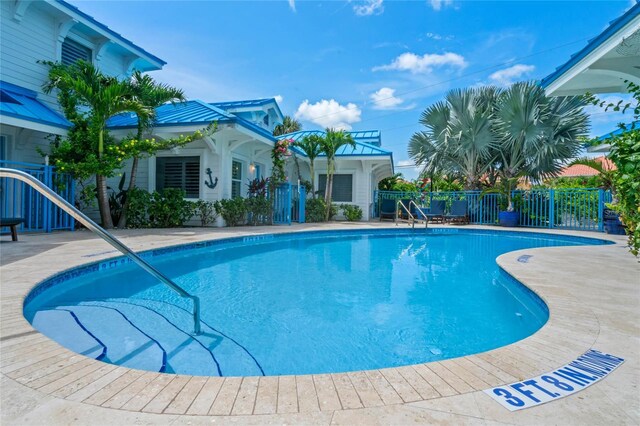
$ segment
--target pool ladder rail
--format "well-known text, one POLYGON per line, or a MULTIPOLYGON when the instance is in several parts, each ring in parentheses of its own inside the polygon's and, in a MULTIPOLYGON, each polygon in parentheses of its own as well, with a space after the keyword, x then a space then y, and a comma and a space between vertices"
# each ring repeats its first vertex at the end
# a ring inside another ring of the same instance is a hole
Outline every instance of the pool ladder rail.
MULTIPOLYGON (((428 224, 427 216, 422 208, 416 204, 414 200, 409 200, 409 208, 405 206, 401 199, 396 204, 394 221, 398 226, 398 221, 399 217, 398 213, 403 209, 406 213, 408 218, 407 221, 408 225, 415 229, 415 223, 420 221, 408 209, 413 205, 416 209, 421 214, 424 219, 425 228, 427 228, 428 224)), ((401 221, 405 219, 400 218, 401 221)))
POLYGON ((199 297, 192 295, 185 290, 139 256, 119 240, 77 209, 40 181, 28 174, 19 170, 0 167, 0 177, 5 177, 17 179, 29 185, 49 200, 81 223, 90 230, 95 233, 112 246, 129 258, 147 272, 177 293, 182 297, 192 300, 193 308, 194 334, 197 335, 201 334, 200 309, 200 301, 199 297))

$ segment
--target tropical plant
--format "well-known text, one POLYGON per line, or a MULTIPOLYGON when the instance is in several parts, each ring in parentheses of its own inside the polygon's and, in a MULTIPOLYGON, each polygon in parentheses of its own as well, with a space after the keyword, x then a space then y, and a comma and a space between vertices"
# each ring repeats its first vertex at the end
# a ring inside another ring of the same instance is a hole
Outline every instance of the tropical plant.
POLYGON ((495 160, 493 167, 500 181, 500 186, 507 198, 508 206, 506 211, 513 211, 512 192, 522 177, 538 180, 556 176, 562 170, 562 164, 577 156, 582 148, 582 141, 586 135, 589 127, 588 117, 584 112, 585 100, 581 97, 548 97, 540 86, 534 82, 523 82, 514 84, 499 94, 495 104, 495 117, 493 121, 493 132, 499 144, 495 150, 495 160))
POLYGON ((215 203, 212 201, 200 200, 194 201, 194 213, 200 217, 201 222, 201 226, 205 227, 211 223, 215 222, 218 216, 215 207, 215 203))
MULTIPOLYGON (((133 95, 141 104, 148 108, 149 114, 138 118, 136 139, 141 142, 144 131, 150 131, 154 123, 156 108, 168 102, 175 104, 177 102, 182 102, 186 100, 183 91, 166 84, 157 82, 151 77, 136 70, 129 81, 130 88, 133 95)), ((133 153, 128 191, 135 187, 136 177, 140 153, 133 153)), ((124 228, 126 224, 128 205, 126 198, 126 192, 124 192, 124 202, 122 208, 122 212, 117 223, 118 228, 124 228)), ((150 155, 160 150, 169 148, 166 143, 156 143, 155 139, 151 139, 152 144, 146 148, 146 153, 150 155)))
POLYGON ((363 213, 362 209, 356 205, 347 204, 343 204, 339 206, 348 222, 349 221, 358 221, 362 219, 363 213))
POLYGON ((585 179, 592 182, 597 186, 605 190, 614 190, 613 183, 615 179, 616 173, 615 169, 606 166, 606 161, 598 161, 594 159, 586 158, 580 158, 569 163, 569 166, 576 165, 582 165, 587 166, 597 171, 598 173, 593 180, 585 179))
POLYGON ((282 123, 275 126, 273 133, 274 136, 280 136, 286 134, 295 132, 301 130, 302 126, 300 122, 294 118, 289 116, 285 116, 282 123))
POLYGON ((404 180, 402 173, 397 173, 391 176, 381 179, 378 185, 378 189, 384 191, 394 191, 413 192, 417 192, 417 187, 415 183, 404 180))
POLYGON ((194 215, 194 206, 193 202, 185 200, 185 191, 174 188, 166 188, 160 192, 154 192, 152 195, 152 201, 148 211, 150 220, 153 227, 166 228, 179 227, 184 225, 194 215))
POLYGON ((250 179, 247 185, 248 189, 247 191, 249 197, 265 197, 267 193, 268 185, 268 179, 262 178, 256 178, 254 179, 250 179))
POLYGON ((322 142, 323 138, 316 134, 305 135, 301 140, 294 142, 294 145, 303 151, 309 160, 312 198, 315 198, 315 193, 312 188, 315 188, 315 169, 314 167, 316 158, 322 153, 322 142))
POLYGON ((245 207, 249 223, 254 226, 261 224, 267 223, 271 215, 271 210, 272 208, 270 200, 264 195, 260 196, 255 196, 244 199, 245 207))
POLYGON ((240 197, 236 197, 231 199, 223 199, 215 202, 215 210, 224 220, 227 226, 232 227, 243 223, 246 215, 246 205, 244 199, 240 197))
POLYGON ((326 129, 326 136, 320 140, 321 148, 326 157, 327 163, 327 173, 325 191, 325 200, 326 206, 325 217, 325 221, 328 221, 331 215, 333 180, 333 176, 335 172, 335 157, 339 148, 345 145, 355 147, 355 143, 351 135, 342 130, 326 129))
MULTIPOLYGON (((99 209, 103 228, 112 228, 113 224, 109 208, 107 179, 122 162, 124 158, 120 152, 105 154, 105 143, 111 143, 106 127, 107 120, 114 115, 126 112, 132 112, 145 121, 150 115, 150 110, 135 98, 128 83, 103 75, 93 64, 81 60, 70 66, 47 62, 50 68, 47 82, 43 86, 44 93, 51 93, 54 89, 58 89, 58 98, 66 116, 73 124, 71 131, 85 138, 85 142, 72 137, 67 140, 81 144, 89 158, 85 159, 83 174, 95 174, 99 209)), ((75 148, 67 143, 63 151, 69 154, 75 148)))
POLYGON ((330 214, 329 219, 325 219, 327 207, 324 199, 319 198, 306 199, 305 212, 305 221, 309 223, 316 222, 323 222, 332 218, 336 215, 337 211, 335 205, 331 204, 329 208, 330 214))
POLYGON ((419 121, 426 129, 413 135, 410 140, 408 150, 409 155, 414 161, 416 165, 423 166, 425 174, 461 174, 465 177, 466 189, 474 190, 480 188, 480 180, 492 166, 495 149, 498 142, 492 131, 493 110, 500 90, 489 85, 488 87, 457 89, 448 92, 444 101, 440 101, 429 107, 423 112, 419 121))

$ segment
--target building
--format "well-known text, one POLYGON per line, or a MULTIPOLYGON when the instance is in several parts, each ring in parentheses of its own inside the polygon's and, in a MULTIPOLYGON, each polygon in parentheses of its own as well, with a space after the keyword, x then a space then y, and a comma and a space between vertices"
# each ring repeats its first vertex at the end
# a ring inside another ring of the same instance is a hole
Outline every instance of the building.
MULTIPOLYGON (((46 158, 40 153, 48 150, 51 135, 64 135, 71 124, 65 119, 54 95, 43 93, 42 86, 47 81, 48 67, 43 61, 60 62, 68 65, 79 59, 92 62, 102 73, 122 79, 128 78, 135 69, 144 72, 160 70, 166 63, 63 0, 29 1, 1 1, 0 90, 0 166, 25 169, 51 186, 53 168, 46 166, 46 158)), ((271 176, 271 151, 277 140, 273 135, 274 127, 284 119, 275 98, 214 103, 192 100, 175 105, 167 104, 157 108, 156 123, 149 137, 170 138, 203 129, 213 122, 218 123, 216 132, 184 147, 162 152, 139 163, 136 182, 139 187, 152 191, 174 186, 185 190, 188 199, 216 200, 246 195, 249 180, 271 176)), ((391 154, 380 148, 380 132, 353 132, 358 144, 358 150, 339 153, 337 187, 338 198, 360 205, 368 220, 373 190, 378 180, 392 172, 391 154), (347 179, 351 184, 351 191, 345 190, 347 179)), ((61 221, 65 216, 61 211, 35 208, 44 202, 35 192, 24 186, 11 186, 6 178, 1 180, 2 216, 24 216, 26 230, 41 230, 64 229, 72 225, 50 224, 51 218, 61 221)), ((122 138, 135 131, 137 122, 136 114, 123 114, 109 119, 108 128, 114 137, 122 138)), ((109 181, 110 187, 117 187, 119 177, 109 181)), ((72 202, 73 191, 69 191, 70 182, 65 195, 72 202)), ((90 215, 97 218, 96 212, 88 211, 90 215)), ((122 172, 130 170, 127 163, 122 172)))

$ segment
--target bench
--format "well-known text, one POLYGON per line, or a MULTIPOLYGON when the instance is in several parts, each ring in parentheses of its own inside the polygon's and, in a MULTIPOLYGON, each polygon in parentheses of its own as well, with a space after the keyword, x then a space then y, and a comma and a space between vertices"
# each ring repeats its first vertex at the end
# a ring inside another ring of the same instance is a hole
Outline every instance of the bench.
POLYGON ((12 241, 18 241, 17 226, 23 223, 25 219, 19 218, 0 218, 0 228, 3 227, 10 227, 11 233, 12 241))

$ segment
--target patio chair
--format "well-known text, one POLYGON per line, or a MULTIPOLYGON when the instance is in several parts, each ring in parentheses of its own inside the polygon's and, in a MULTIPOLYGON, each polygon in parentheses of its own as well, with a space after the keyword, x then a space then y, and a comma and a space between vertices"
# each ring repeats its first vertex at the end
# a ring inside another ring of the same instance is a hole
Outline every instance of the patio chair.
POLYGON ((449 214, 445 215, 444 219, 450 223, 458 222, 462 224, 469 223, 468 210, 468 204, 467 200, 456 200, 452 202, 451 209, 449 214))
POLYGON ((445 208, 445 200, 432 200, 430 208, 425 214, 428 221, 438 221, 442 222, 444 220, 445 208))
POLYGON ((392 199, 384 199, 381 201, 379 214, 381 222, 384 217, 385 218, 395 219, 396 200, 392 199))
POLYGON ((13 241, 18 241, 17 226, 23 223, 25 219, 21 218, 0 218, 0 228, 5 227, 9 227, 11 231, 12 242, 13 241))

